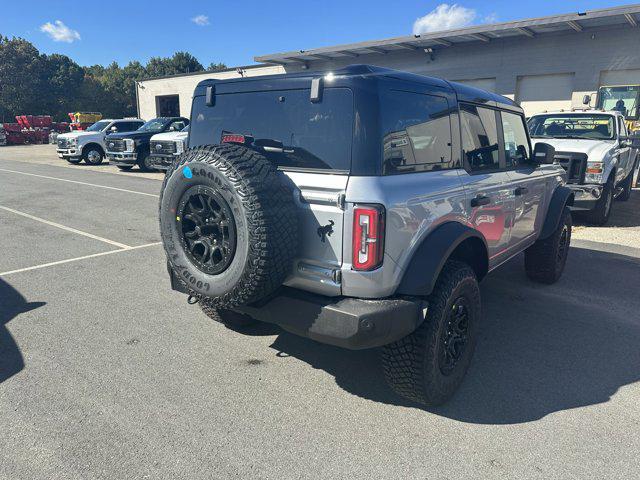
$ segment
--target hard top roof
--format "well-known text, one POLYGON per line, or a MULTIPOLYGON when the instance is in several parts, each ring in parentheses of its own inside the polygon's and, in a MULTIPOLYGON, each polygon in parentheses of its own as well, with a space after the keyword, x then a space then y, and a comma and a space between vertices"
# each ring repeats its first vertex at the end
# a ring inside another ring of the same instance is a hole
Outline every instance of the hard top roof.
POLYGON ((407 82, 433 86, 457 94, 460 100, 478 103, 496 102, 517 109, 521 108, 515 102, 506 97, 466 85, 437 78, 372 65, 354 64, 329 72, 316 72, 308 71, 262 76, 227 79, 206 79, 200 82, 196 88, 196 94, 203 94, 203 88, 209 85, 226 85, 243 83, 258 82, 272 85, 271 80, 288 80, 311 79, 321 77, 334 80, 355 77, 385 77, 407 82))

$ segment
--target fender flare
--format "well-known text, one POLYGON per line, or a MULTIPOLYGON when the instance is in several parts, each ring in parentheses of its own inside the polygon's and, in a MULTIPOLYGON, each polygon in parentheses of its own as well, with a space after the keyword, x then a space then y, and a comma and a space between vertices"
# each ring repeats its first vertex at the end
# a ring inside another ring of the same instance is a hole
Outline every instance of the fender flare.
POLYGON ((398 288, 395 294, 416 296, 429 295, 433 290, 442 269, 457 247, 467 240, 472 239, 483 249, 484 257, 478 259, 477 264, 473 266, 479 281, 486 275, 488 268, 488 250, 486 242, 481 233, 459 222, 451 221, 440 225, 425 238, 414 253, 405 272, 398 288))
POLYGON ((572 190, 565 186, 558 186, 555 190, 550 201, 546 216, 540 235, 538 239, 545 239, 551 236, 558 226, 563 214, 565 207, 573 205, 575 193, 572 190))

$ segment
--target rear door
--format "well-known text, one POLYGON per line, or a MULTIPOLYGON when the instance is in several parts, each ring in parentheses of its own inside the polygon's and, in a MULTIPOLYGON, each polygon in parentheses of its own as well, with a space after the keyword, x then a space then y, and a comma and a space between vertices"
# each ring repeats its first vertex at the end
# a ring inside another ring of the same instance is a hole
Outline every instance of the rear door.
POLYGON ((511 233, 510 229, 514 213, 513 193, 510 184, 511 179, 505 170, 500 146, 498 125, 499 111, 487 107, 460 103, 460 115, 464 168, 460 173, 460 178, 465 188, 467 205, 468 219, 471 226, 483 234, 487 243, 490 259, 490 267, 497 265, 507 258, 511 233))
POLYGON ((505 165, 509 176, 512 193, 514 197, 514 216, 511 230, 510 249, 519 250, 522 246, 535 240, 536 234, 540 229, 544 220, 541 207, 545 204, 546 180, 538 165, 533 162, 530 144, 523 115, 512 112, 502 111, 501 116, 502 141, 505 154, 505 165))
POLYGON ((339 272, 342 262, 344 220, 343 202, 351 165, 351 151, 354 118, 353 95, 350 89, 341 87, 324 88, 321 101, 311 102, 309 88, 281 90, 227 92, 235 86, 225 84, 217 86, 214 105, 206 107, 203 97, 195 97, 189 141, 189 147, 220 143, 223 135, 236 134, 250 138, 251 147, 260 151, 278 168, 284 182, 291 185, 298 210, 299 240, 299 253, 286 284, 328 295, 339 295, 341 291, 339 272))

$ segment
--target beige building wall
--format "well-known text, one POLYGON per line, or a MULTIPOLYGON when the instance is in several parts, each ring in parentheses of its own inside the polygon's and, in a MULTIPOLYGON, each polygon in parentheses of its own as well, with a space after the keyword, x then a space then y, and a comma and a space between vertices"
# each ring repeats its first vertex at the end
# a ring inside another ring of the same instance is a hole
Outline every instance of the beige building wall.
MULTIPOLYGON (((235 69, 231 69, 220 72, 200 72, 196 74, 176 76, 164 78, 145 80, 137 83, 138 111, 140 118, 147 120, 158 117, 157 98, 161 96, 179 95, 179 114, 187 118, 190 116, 192 97, 195 88, 200 81, 210 78, 221 79, 240 78, 240 73, 235 69)), ((255 66, 241 69, 245 77, 279 74, 285 73, 282 66, 255 66)))

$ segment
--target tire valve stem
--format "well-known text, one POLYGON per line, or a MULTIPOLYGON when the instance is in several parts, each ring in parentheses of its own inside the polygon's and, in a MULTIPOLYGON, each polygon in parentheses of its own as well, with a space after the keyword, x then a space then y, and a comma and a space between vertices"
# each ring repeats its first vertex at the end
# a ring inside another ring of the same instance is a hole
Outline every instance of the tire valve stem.
POLYGON ((187 299, 187 303, 190 305, 193 305, 198 303, 200 299, 199 297, 193 295, 189 295, 187 299))

